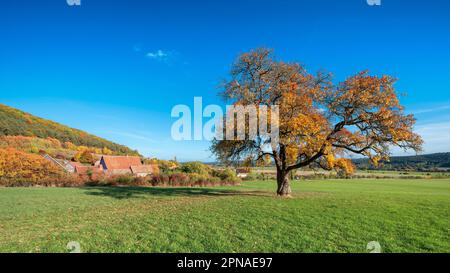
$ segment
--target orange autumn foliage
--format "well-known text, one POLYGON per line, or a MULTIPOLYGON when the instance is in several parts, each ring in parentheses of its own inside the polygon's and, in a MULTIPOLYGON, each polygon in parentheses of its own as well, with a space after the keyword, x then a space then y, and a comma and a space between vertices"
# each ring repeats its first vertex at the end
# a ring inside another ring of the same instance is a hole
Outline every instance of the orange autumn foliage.
POLYGON ((134 151, 125 146, 117 144, 112 142, 76 129, 68 127, 52 121, 43 119, 11 107, 9 107, 0 103, 0 129, 0 136, 25 136, 43 139, 52 138, 57 140, 62 143, 70 142, 77 146, 86 146, 96 148, 101 150, 105 147, 112 151, 114 154, 123 155, 140 155, 135 151, 134 151))
POLYGON ((3 184, 9 181, 16 181, 37 182, 44 179, 53 178, 57 179, 63 177, 65 174, 63 170, 45 159, 41 156, 33 154, 29 154, 12 148, 5 148, 7 149, 0 148, 0 184, 3 184))
POLYGON ((423 143, 422 138, 414 132, 415 119, 413 115, 406 114, 403 107, 400 103, 394 86, 397 79, 387 75, 379 76, 370 75, 368 71, 363 71, 349 77, 342 82, 334 83, 332 75, 327 73, 310 74, 303 66, 297 63, 287 63, 277 60, 270 49, 261 48, 240 55, 232 67, 230 79, 224 82, 222 96, 234 105, 246 106, 250 105, 257 106, 263 105, 269 107, 275 105, 279 107, 279 118, 277 124, 270 124, 278 127, 279 135, 274 146, 270 137, 257 135, 254 139, 238 140, 214 140, 211 149, 220 161, 227 162, 239 162, 244 158, 252 157, 256 161, 268 155, 272 158, 277 169, 278 195, 287 196, 291 192, 288 180, 288 173, 303 167, 321 167, 329 170, 334 169, 348 177, 355 170, 354 166, 348 158, 352 153, 368 157, 375 165, 389 157, 391 147, 397 147, 406 150, 420 151, 423 143))
POLYGON ((6 148, 10 147, 24 152, 36 154, 43 153, 48 154, 54 157, 58 157, 62 156, 69 160, 73 158, 77 153, 82 153, 87 151, 93 154, 112 155, 115 153, 106 147, 102 148, 89 147, 85 146, 77 146, 70 142, 61 143, 58 139, 50 138, 43 138, 24 136, 0 136, 0 148, 6 148))

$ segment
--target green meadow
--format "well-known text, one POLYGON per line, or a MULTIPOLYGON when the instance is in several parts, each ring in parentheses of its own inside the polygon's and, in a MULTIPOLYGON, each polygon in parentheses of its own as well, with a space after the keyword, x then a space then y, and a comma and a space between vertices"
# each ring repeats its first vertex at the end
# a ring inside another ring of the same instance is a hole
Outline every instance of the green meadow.
POLYGON ((244 182, 241 186, 213 188, 132 188, 124 187, 102 188, 0 188, 0 252, 68 252, 67 244, 72 241, 79 242, 82 252, 335 252, 369 252, 366 248, 370 241, 380 242, 382 252, 450 252, 450 179, 379 179, 375 180, 321 180, 292 182, 293 198, 283 199, 275 196, 275 181, 244 182))

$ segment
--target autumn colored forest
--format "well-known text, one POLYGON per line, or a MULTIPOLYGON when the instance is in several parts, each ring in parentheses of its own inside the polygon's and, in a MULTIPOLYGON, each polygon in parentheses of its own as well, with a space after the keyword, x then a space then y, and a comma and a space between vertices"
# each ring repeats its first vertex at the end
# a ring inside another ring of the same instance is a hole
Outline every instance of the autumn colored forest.
MULTIPOLYGON (((39 145, 49 146, 59 149, 62 143, 65 149, 73 150, 77 150, 77 146, 82 147, 87 147, 97 149, 107 149, 118 155, 138 155, 138 152, 132 150, 126 146, 117 144, 77 129, 71 128, 52 121, 43 119, 13 108, 0 104, 0 136, 23 136, 33 138, 40 138, 37 140, 27 140, 27 142, 33 142, 33 149, 40 149, 39 145), (39 140, 40 139, 49 139, 49 141, 39 140), (60 143, 56 143, 57 139, 60 143)), ((9 142, 14 142, 14 139, 6 140, 2 139, 0 146, 5 146, 4 141, 9 142)), ((24 139, 18 139, 19 142, 24 139)))
POLYGON ((39 183, 44 185, 49 181, 66 181, 70 182, 75 177, 70 177, 59 167, 44 158, 44 154, 55 158, 87 164, 93 164, 95 160, 94 155, 139 155, 139 153, 126 147, 76 129, 70 128, 52 121, 46 120, 7 106, 0 104, 0 185, 11 185, 12 182, 21 184, 25 182, 34 184, 39 183))

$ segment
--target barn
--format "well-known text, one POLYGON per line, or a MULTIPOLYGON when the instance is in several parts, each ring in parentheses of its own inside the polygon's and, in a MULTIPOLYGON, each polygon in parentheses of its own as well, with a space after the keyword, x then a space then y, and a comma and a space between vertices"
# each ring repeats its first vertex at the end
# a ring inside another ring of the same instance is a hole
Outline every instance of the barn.
POLYGON ((153 174, 158 172, 158 165, 146 165, 142 164, 140 157, 134 156, 102 156, 99 163, 100 166, 106 174, 113 175, 117 175, 130 174, 142 177, 153 174))

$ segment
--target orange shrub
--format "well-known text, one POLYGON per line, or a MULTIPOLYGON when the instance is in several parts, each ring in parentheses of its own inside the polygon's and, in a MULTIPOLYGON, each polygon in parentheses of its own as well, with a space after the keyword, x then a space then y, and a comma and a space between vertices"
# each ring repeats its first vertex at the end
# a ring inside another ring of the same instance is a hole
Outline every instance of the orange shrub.
POLYGON ((59 179, 66 176, 64 171, 52 163, 48 161, 41 156, 33 154, 29 154, 12 148, 5 148, 7 149, 0 148, 0 185, 7 185, 22 181, 24 182, 37 183, 40 181, 51 179, 59 179))

